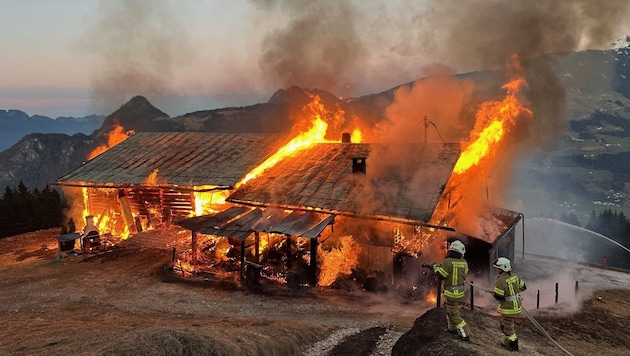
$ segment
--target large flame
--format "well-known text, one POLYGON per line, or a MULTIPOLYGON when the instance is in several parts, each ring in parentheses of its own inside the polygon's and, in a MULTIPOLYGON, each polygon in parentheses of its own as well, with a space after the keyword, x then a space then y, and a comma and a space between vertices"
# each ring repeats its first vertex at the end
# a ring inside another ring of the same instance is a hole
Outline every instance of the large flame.
POLYGON ((475 126, 468 140, 462 143, 462 153, 454 168, 454 173, 451 177, 446 188, 445 193, 432 220, 436 224, 442 224, 454 218, 458 221, 460 230, 465 225, 468 232, 479 234, 478 237, 483 237, 481 229, 485 230, 492 227, 482 226, 484 213, 492 204, 489 197, 489 182, 501 180, 492 174, 500 167, 502 176, 508 176, 511 168, 505 165, 514 159, 506 159, 515 152, 515 147, 519 142, 519 138, 514 129, 519 125, 526 123, 533 117, 533 112, 521 98, 523 89, 527 87, 524 71, 520 65, 517 56, 513 56, 511 63, 514 76, 509 82, 502 86, 506 93, 502 100, 493 100, 482 103, 477 111, 475 126))
POLYGON ((359 256, 361 249, 358 243, 349 234, 340 238, 340 246, 327 251, 319 248, 318 255, 321 261, 320 266, 320 273, 318 279, 318 286, 330 286, 338 277, 351 274, 353 269, 359 264, 359 256))
POLYGON ((123 141, 135 133, 133 130, 130 130, 125 132, 123 127, 118 124, 116 124, 112 130, 107 134, 107 140, 108 138, 107 144, 101 145, 95 148, 88 156, 88 160, 92 159, 110 148, 123 141))
POLYGON ((83 199, 83 203, 84 207, 81 213, 80 219, 76 216, 72 216, 73 219, 82 221, 81 230, 85 227, 85 218, 88 216, 93 216, 93 220, 95 225, 101 234, 111 234, 111 235, 124 240, 128 238, 130 234, 129 228, 126 225, 115 207, 111 207, 92 212, 89 205, 89 189, 116 194, 115 190, 106 188, 90 188, 82 187, 81 191, 83 199))
POLYGON ((316 143, 327 142, 331 142, 324 138, 327 130, 328 124, 318 117, 319 118, 314 119, 312 128, 306 132, 299 135, 293 139, 260 165, 246 175, 236 186, 236 188, 259 176, 268 169, 274 166, 283 159, 309 147, 316 143))
POLYGON ((502 145, 502 141, 507 133, 516 125, 519 119, 524 118, 531 118, 533 114, 531 110, 519 99, 521 90, 527 86, 523 70, 518 62, 518 58, 514 55, 512 64, 516 70, 517 77, 501 87, 506 90, 506 95, 504 99, 500 101, 489 101, 482 104, 476 114, 476 122, 475 127, 468 141, 462 144, 464 148, 462 153, 454 169, 454 173, 461 174, 474 166, 480 165, 492 155, 496 155, 502 145))
MULTIPOLYGON (((304 109, 312 114, 312 118, 311 127, 306 131, 299 134, 260 165, 247 174, 235 187, 236 188, 261 175, 268 169, 274 166, 279 162, 286 158, 291 156, 298 152, 308 148, 317 143, 325 143, 340 142, 340 140, 330 140, 325 138, 329 125, 327 121, 329 121, 336 125, 340 125, 339 121, 343 121, 343 111, 339 110, 332 112, 326 109, 319 96, 314 95, 311 102, 304 109)), ((360 128, 354 128, 352 135, 352 142, 361 142, 362 138, 362 134, 360 128)))

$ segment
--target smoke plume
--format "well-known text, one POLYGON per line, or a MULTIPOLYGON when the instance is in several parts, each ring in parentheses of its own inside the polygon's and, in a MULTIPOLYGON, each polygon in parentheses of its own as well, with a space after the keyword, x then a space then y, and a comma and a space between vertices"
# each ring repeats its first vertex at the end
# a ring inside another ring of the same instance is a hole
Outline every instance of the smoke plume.
POLYGON ((80 39, 80 47, 95 58, 93 85, 94 97, 105 103, 113 102, 120 103, 135 95, 161 95, 172 92, 172 82, 176 66, 181 64, 192 56, 192 49, 185 30, 178 18, 176 9, 171 6, 168 0, 146 1, 117 0, 113 1, 101 1, 95 21, 80 39))
POLYGON ((517 54, 525 59, 544 54, 566 52, 609 45, 616 37, 624 24, 630 4, 622 0, 602 2, 590 0, 566 1, 543 1, 521 2, 476 0, 463 2, 428 2, 425 9, 415 19, 418 24, 423 23, 426 27, 435 29, 431 38, 441 57, 457 59, 447 61, 467 70, 501 66, 511 54, 517 54))
POLYGON ((368 87, 373 90, 386 88, 416 79, 423 75, 423 68, 433 63, 442 63, 458 73, 476 70, 501 68, 512 54, 517 54, 524 60, 544 54, 566 52, 607 46, 617 38, 626 35, 629 2, 621 0, 602 2, 592 0, 515 2, 511 1, 479 0, 461 2, 392 0, 385 3, 366 1, 307 1, 268 0, 252 2, 261 10, 260 16, 277 16, 285 21, 275 29, 267 32, 261 48, 260 67, 268 79, 286 87, 292 85, 355 93, 368 87))
MULTIPOLYGON (((492 157, 493 167, 487 164, 467 180, 460 207, 468 216, 457 214, 461 223, 468 221, 466 230, 481 234, 483 230, 493 230, 491 226, 484 226, 482 216, 490 206, 501 206, 504 202, 503 195, 510 186, 514 167, 523 156, 534 149, 554 147, 565 131, 565 93, 551 61, 538 59, 539 55, 566 52, 610 44, 621 27, 629 4, 620 1, 607 3, 601 11, 594 11, 595 1, 518 3, 498 1, 471 1, 467 2, 431 2, 420 8, 410 28, 425 29, 416 33, 421 43, 429 43, 435 59, 458 70, 492 69, 497 74, 482 82, 474 82, 462 76, 449 76, 445 69, 435 74, 435 66, 422 68, 428 78, 416 81, 409 87, 402 87, 396 92, 395 101, 387 110, 388 128, 393 137, 414 136, 419 140, 423 131, 420 124, 423 111, 448 140, 466 141, 457 136, 457 132, 467 135, 472 112, 479 109, 479 103, 489 100, 500 100, 506 90, 500 87, 521 73, 525 75, 528 85, 521 93, 521 99, 534 114, 529 120, 527 115, 519 115, 492 157), (518 58, 520 63, 514 64, 510 58, 518 58), (427 106, 427 102, 436 102, 435 107, 427 106), (474 222, 480 226, 471 227, 474 222)), ((383 157, 375 155, 370 157, 370 163, 378 165, 377 158, 392 162, 395 157, 383 157)), ((428 130, 434 130, 429 126, 423 130, 426 138, 428 130)), ((477 121, 475 131, 484 124, 477 121)), ((428 141, 438 142, 434 134, 428 141)))
POLYGON ((268 11, 277 10, 290 19, 283 28, 270 31, 263 40, 259 66, 267 80, 283 87, 294 85, 310 88, 316 88, 335 91, 344 91, 344 87, 353 85, 351 78, 356 68, 361 66, 361 62, 365 55, 365 50, 354 22, 359 9, 350 2, 298 0, 300 1, 278 0, 257 3, 268 11))

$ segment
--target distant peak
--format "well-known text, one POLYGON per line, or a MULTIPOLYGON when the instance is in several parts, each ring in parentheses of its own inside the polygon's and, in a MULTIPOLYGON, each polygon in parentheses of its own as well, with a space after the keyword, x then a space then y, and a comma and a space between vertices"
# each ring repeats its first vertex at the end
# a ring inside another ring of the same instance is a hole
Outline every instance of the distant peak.
POLYGON ((135 96, 132 98, 125 104, 122 106, 127 105, 134 105, 132 106, 141 105, 147 105, 152 106, 150 102, 143 96, 137 95, 139 96, 135 96))
POLYGON ((119 125, 123 127, 126 130, 133 130, 138 132, 151 130, 153 125, 152 122, 160 118, 168 118, 168 115, 155 107, 143 96, 134 96, 117 110, 108 116, 103 123, 101 129, 108 132, 113 128, 119 125))
POLYGON ((121 106, 113 115, 131 111, 138 113, 138 112, 142 112, 147 115, 154 116, 161 116, 168 117, 168 115, 162 112, 150 103, 148 99, 143 96, 138 95, 133 97, 126 103, 121 106))

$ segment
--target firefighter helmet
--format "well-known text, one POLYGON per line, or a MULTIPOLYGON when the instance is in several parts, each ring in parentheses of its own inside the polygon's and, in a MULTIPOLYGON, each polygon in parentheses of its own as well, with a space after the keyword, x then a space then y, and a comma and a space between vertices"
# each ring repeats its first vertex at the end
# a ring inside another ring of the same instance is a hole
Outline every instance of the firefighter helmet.
POLYGON ((499 269, 505 272, 507 272, 511 271, 511 264, 509 259, 504 257, 500 257, 494 261, 493 266, 494 267, 499 269))
POLYGON ((465 254, 465 246, 461 241, 457 240, 455 240, 450 244, 449 249, 450 250, 457 252, 463 255, 465 254))

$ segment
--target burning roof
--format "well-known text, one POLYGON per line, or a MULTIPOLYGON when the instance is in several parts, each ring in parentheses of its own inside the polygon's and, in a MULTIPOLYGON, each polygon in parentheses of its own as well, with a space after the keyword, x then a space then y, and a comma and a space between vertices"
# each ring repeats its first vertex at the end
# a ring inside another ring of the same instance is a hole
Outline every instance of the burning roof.
POLYGON ((92 187, 134 187, 161 186, 192 187, 209 185, 230 189, 243 177, 289 140, 283 135, 266 134, 175 132, 166 133, 142 132, 132 136, 58 179, 57 185, 92 187))
POLYGON ((459 144, 383 144, 324 143, 315 145, 286 158, 267 170, 265 174, 247 183, 234 191, 227 200, 234 203, 257 206, 272 207, 295 210, 313 210, 335 214, 391 220, 398 220, 422 224, 429 221, 460 154, 459 144), (407 157, 413 157, 404 162, 387 166, 387 170, 370 170, 370 155, 388 151, 404 151, 407 157), (363 171, 353 166, 353 162, 365 165, 363 171))

